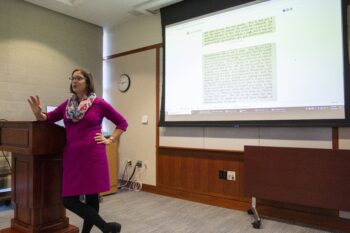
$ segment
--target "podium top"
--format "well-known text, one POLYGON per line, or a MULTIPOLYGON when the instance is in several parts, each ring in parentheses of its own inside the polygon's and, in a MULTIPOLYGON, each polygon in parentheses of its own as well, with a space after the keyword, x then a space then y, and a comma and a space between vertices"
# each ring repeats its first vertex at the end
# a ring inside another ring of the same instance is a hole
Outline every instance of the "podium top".
POLYGON ((52 154, 56 154, 62 151, 65 144, 65 129, 54 124, 46 122, 34 121, 4 121, 0 123, 0 150, 16 153, 37 155, 52 154))

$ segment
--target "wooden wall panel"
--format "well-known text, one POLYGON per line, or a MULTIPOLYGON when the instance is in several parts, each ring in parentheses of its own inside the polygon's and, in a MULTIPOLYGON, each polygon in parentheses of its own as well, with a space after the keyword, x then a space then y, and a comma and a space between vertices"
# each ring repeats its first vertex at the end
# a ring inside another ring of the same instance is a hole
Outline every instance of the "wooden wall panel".
MULTIPOLYGON (((244 156, 244 152, 216 150, 164 147, 158 147, 157 154, 157 187, 145 185, 143 187, 145 191, 156 193, 160 194, 208 204, 246 211, 250 206, 250 197, 244 197, 244 177, 245 173, 244 156), (236 171, 236 181, 229 181, 218 179, 218 170, 231 170, 236 171)), ((350 232, 350 220, 340 218, 338 210, 311 207, 307 206, 291 204, 267 200, 257 199, 257 205, 260 215, 318 226, 343 231, 350 232)))
POLYGON ((240 180, 232 181, 219 179, 219 170, 228 170, 236 172, 236 177, 240 176, 239 167, 240 169, 239 161, 242 159, 241 152, 220 152, 213 150, 194 150, 182 149, 160 148, 158 153, 161 155, 158 158, 158 181, 157 185, 161 186, 174 188, 182 190, 193 191, 199 193, 208 193, 214 195, 235 196, 239 196, 240 191, 240 180), (231 156, 234 159, 230 159, 231 156))
POLYGON ((350 184, 350 150, 315 149, 303 148, 258 147, 256 146, 245 146, 245 153, 246 178, 244 181, 246 194, 270 200, 280 201, 286 203, 292 203, 309 206, 340 210, 350 211, 350 203, 349 199, 350 193, 350 186, 345 184, 350 184))

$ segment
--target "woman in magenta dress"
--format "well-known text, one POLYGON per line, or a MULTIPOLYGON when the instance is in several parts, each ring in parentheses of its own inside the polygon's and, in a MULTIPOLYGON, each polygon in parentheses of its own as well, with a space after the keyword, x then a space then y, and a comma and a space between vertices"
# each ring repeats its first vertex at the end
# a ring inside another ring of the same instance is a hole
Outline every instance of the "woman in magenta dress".
POLYGON ((84 219, 82 233, 89 233, 94 224, 103 232, 111 233, 120 232, 121 224, 114 222, 107 223, 98 215, 99 207, 99 193, 110 189, 108 164, 105 145, 119 141, 120 136, 127 128, 128 124, 125 118, 119 113, 108 103, 94 93, 93 80, 91 74, 82 69, 75 69, 69 79, 71 80, 70 90, 73 94, 70 98, 62 103, 53 111, 49 113, 42 112, 39 96, 30 96, 28 101, 36 118, 41 121, 55 122, 63 119, 66 130, 66 143, 63 155, 63 167, 62 190, 63 202, 64 206, 84 219), (105 138, 101 133, 101 124, 104 117, 117 125, 110 138, 105 138), (85 203, 80 202, 79 195, 85 195, 85 203))

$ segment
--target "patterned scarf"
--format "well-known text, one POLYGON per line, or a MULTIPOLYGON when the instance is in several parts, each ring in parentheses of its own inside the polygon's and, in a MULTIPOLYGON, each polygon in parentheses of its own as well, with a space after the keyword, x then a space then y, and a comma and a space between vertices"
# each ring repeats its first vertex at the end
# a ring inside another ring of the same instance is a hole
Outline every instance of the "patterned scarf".
POLYGON ((82 119, 87 111, 94 101, 96 97, 96 94, 92 92, 89 96, 84 96, 79 104, 78 99, 78 98, 74 93, 71 97, 68 102, 66 110, 66 114, 67 118, 72 120, 73 122, 77 122, 82 119))

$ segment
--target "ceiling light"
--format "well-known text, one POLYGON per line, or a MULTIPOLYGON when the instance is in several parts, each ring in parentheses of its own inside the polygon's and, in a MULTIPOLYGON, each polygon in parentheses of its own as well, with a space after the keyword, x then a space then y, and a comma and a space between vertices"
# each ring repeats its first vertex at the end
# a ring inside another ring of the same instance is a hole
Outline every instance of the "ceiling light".
POLYGON ((184 0, 149 0, 145 2, 134 6, 134 10, 143 14, 154 14, 158 13, 159 9, 182 1, 184 0))
POLYGON ((58 2, 71 6, 77 5, 83 2, 83 1, 87 1, 85 0, 55 0, 58 2))

